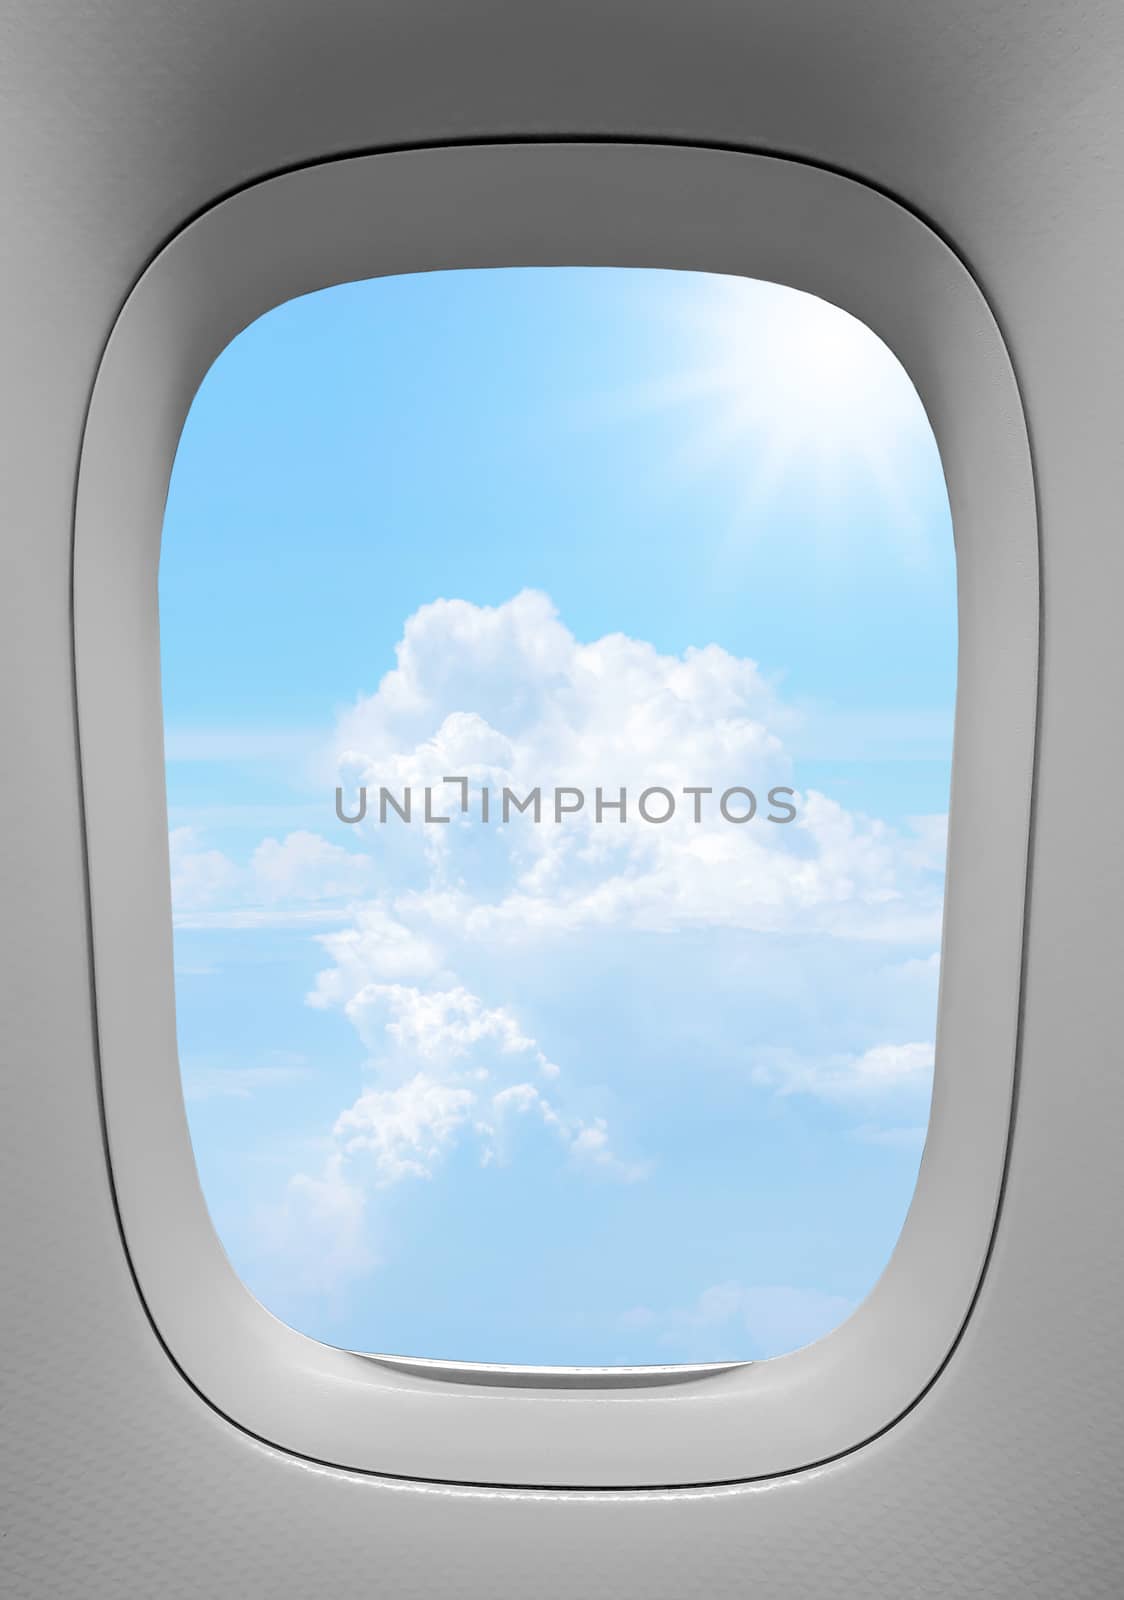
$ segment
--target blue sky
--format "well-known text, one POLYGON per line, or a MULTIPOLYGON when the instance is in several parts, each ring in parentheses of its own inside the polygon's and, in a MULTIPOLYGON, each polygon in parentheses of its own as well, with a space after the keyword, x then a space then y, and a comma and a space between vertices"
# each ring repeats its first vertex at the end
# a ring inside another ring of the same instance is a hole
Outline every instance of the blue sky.
POLYGON ((935 445, 910 381, 875 336, 834 307, 776 286, 699 274, 605 269, 510 269, 418 275, 343 286, 289 303, 249 327, 217 360, 194 402, 177 455, 166 512, 160 595, 180 1051, 191 1131, 209 1208, 234 1265, 268 1308, 311 1335, 355 1348, 466 1360, 611 1364, 764 1357, 819 1337, 860 1301, 888 1259, 915 1182, 929 1097, 955 670, 955 576, 949 511, 935 445), (446 825, 338 821, 334 788, 438 786, 444 773, 470 777, 471 811, 446 825), (762 810, 744 826, 707 812, 653 827, 634 812, 641 789, 751 786, 762 810), (562 822, 480 820, 478 789, 582 786, 590 805, 562 822), (592 819, 594 785, 633 797, 625 823, 592 819), (772 784, 796 790, 796 820, 771 826, 763 797, 772 784))

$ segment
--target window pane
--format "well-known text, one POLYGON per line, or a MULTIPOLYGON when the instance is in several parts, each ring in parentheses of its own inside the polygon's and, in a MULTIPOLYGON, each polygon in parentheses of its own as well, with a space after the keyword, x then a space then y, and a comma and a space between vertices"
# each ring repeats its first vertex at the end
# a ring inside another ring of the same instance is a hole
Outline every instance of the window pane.
POLYGON ((872 332, 835 307, 775 284, 695 273, 562 268, 450 271, 354 283, 287 303, 242 332, 208 373, 188 417, 170 486, 160 584, 179 1044, 192 1137, 212 1218, 238 1272, 269 1309, 308 1334, 354 1348, 449 1359, 554 1364, 662 1363, 775 1355, 823 1335, 856 1306, 886 1264, 913 1192, 927 1118, 933 1054, 955 674, 955 573, 949 511, 936 445, 909 377, 872 332))

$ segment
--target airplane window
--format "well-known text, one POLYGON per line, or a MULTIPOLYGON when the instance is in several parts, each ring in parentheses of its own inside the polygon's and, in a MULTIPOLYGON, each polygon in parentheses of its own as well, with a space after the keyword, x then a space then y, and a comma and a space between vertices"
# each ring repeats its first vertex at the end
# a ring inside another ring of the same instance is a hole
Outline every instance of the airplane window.
POLYGON ((612 268, 510 268, 435 272, 353 283, 291 301, 248 326, 212 366, 188 414, 170 486, 159 581, 180 1062, 194 1149, 215 1228, 244 1282, 274 1314, 322 1341, 373 1352, 513 1364, 656 1364, 770 1357, 820 1338, 857 1306, 885 1266, 909 1207, 925 1135, 933 1062, 956 660, 955 567, 949 508, 935 441, 909 376, 870 329, 824 300, 770 283, 701 273, 612 268))

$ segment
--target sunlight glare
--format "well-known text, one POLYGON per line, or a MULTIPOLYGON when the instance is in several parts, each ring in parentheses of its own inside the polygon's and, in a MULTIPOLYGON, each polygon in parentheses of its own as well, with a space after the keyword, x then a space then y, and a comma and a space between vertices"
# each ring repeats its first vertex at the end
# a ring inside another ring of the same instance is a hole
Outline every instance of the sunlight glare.
POLYGON ((764 281, 713 275, 702 299, 674 316, 684 335, 684 369, 659 390, 661 405, 693 404, 702 413, 690 436, 689 454, 692 467, 707 467, 734 457, 745 466, 752 499, 761 500, 795 475, 808 478, 816 494, 830 496, 858 477, 896 504, 903 500, 902 485, 916 464, 917 450, 932 449, 932 434, 922 403, 905 369, 881 339, 859 319, 812 294, 764 281))

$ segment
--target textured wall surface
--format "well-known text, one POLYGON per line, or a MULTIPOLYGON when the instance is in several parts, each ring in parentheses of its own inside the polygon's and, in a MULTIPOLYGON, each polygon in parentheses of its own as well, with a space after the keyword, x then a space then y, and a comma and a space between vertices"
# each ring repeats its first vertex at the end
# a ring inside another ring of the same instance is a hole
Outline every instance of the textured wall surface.
POLYGON ((5 1219, 0 1306, 0 1588, 23 1597, 302 1596, 787 1597, 872 1600, 935 1596, 1096 1600, 1124 1593, 1123 1252, 1119 1249, 1124 1089, 1116 1005, 1123 966, 1120 691, 1124 684, 1121 392, 1124 328, 1118 277, 1124 234, 1124 12, 1114 0, 599 0, 598 5, 491 0, 0 0, 0 556, 0 907, 0 1214, 5 1219), (135 275, 172 230, 223 192, 283 167, 338 153, 458 138, 571 134, 686 139, 803 155, 877 182, 928 217, 969 260, 1003 325, 1020 375, 1040 480, 1045 621, 1040 749, 1020 1089, 1007 1191, 990 1271, 968 1330, 943 1376, 913 1412, 878 1441, 828 1468, 766 1485, 673 1495, 545 1495, 415 1488, 308 1466, 244 1437, 189 1391, 155 1341, 131 1282, 116 1227, 98 1123, 70 651, 69 574, 72 499, 82 420, 100 348, 135 275))

